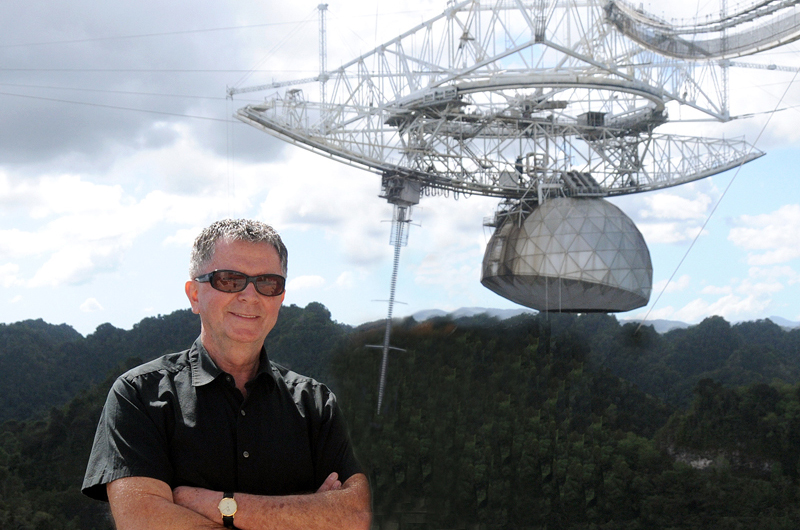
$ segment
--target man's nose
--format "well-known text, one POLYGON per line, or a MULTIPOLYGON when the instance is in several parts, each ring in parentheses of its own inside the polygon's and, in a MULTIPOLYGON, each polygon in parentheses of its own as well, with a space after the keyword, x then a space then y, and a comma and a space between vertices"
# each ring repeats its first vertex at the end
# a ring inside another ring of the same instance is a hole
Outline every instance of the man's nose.
POLYGON ((260 295, 256 289, 254 282, 249 282, 245 289, 239 292, 240 297, 259 297, 260 295))

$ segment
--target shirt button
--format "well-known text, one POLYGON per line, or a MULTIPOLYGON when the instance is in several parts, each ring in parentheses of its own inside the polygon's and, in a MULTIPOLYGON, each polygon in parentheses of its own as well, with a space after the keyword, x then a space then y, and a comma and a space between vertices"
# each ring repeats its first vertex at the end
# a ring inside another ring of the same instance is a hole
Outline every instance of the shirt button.
POLYGON ((243 457, 245 458, 249 458, 250 455, 248 451, 244 451, 243 453, 243 457))
POLYGON ((246 414, 245 410, 241 410, 240 412, 242 416, 245 416, 246 414))

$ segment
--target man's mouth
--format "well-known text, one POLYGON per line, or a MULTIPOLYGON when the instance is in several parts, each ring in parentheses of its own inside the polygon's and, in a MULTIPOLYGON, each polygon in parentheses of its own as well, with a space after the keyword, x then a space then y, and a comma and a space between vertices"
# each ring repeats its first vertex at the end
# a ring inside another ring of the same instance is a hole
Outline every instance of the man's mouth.
POLYGON ((252 315, 248 315, 236 313, 231 313, 238 317, 248 319, 257 319, 258 317, 259 316, 252 315))

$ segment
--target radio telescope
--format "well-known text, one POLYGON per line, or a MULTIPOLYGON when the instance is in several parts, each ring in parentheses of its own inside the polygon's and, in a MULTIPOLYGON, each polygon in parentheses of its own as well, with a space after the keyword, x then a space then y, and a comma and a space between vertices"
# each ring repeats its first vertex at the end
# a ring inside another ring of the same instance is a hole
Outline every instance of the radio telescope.
POLYGON ((579 311, 626 311, 648 304, 653 270, 646 243, 632 221, 605 198, 681 185, 737 167, 765 154, 740 138, 704 138, 656 132, 669 121, 668 106, 680 106, 710 120, 731 121, 728 105, 728 70, 735 58, 751 55, 800 39, 799 0, 762 0, 727 15, 725 3, 718 18, 674 25, 621 0, 467 0, 448 3, 444 12, 333 70, 325 66, 325 4, 320 5, 320 75, 314 78, 229 90, 229 95, 259 90, 271 90, 264 102, 239 108, 236 118, 299 147, 381 175, 382 197, 395 206, 395 267, 410 209, 423 197, 442 194, 490 196, 501 200, 490 225, 496 229, 486 248, 481 281, 486 287, 513 301, 538 310, 579 311))

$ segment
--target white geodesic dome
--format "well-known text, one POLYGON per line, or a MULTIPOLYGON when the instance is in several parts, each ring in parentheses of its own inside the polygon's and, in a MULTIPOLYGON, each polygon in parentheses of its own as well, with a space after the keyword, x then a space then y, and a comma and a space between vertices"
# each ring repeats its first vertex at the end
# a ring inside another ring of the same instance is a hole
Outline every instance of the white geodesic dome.
POLYGON ((517 215, 511 215, 497 229, 488 243, 483 262, 481 283, 499 295, 522 305, 542 311, 587 312, 611 312, 626 311, 647 305, 652 285, 652 266, 648 249, 643 237, 630 218, 608 201, 598 198, 554 198, 537 207, 519 224, 517 215))

